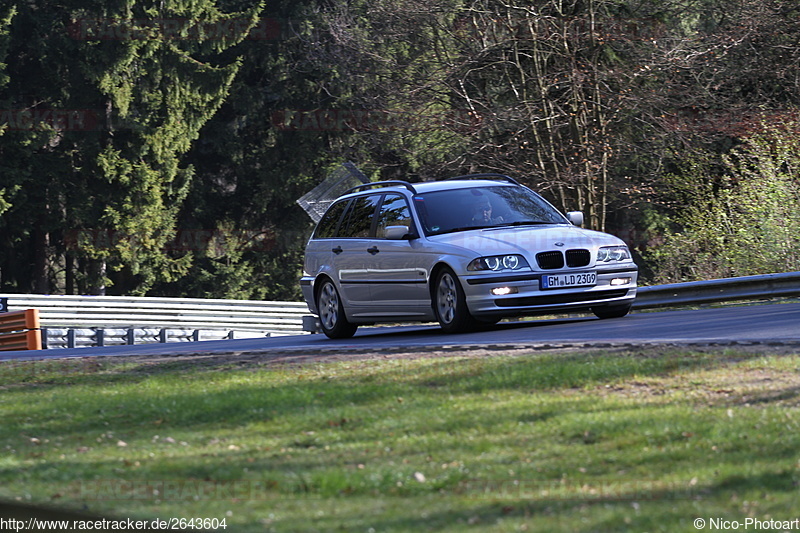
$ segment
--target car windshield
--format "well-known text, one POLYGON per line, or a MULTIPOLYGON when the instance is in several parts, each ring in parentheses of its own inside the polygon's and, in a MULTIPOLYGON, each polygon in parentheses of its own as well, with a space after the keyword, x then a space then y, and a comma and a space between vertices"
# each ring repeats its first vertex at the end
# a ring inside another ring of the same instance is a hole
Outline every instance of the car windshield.
POLYGON ((414 197, 414 202, 427 236, 466 230, 495 227, 567 223, 566 218, 541 197, 525 187, 500 185, 494 186, 446 190, 419 194, 414 197))

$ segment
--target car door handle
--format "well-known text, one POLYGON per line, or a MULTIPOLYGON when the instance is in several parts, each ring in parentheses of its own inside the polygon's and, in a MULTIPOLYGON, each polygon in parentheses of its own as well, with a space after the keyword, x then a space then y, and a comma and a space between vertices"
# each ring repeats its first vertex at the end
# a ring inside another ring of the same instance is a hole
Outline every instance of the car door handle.
POLYGON ((342 248, 340 246, 336 246, 336 247, 332 249, 332 252, 337 255, 343 252, 342 248))
POLYGON ((367 253, 368 252, 373 255, 374 255, 380 252, 377 246, 373 246, 373 247, 367 249, 367 253))

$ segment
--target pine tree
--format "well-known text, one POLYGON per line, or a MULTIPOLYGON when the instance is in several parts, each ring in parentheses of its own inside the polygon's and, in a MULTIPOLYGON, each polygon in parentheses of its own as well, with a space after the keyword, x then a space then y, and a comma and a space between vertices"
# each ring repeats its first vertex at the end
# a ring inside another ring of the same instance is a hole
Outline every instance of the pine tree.
POLYGON ((187 193, 194 171, 180 162, 203 126, 221 105, 241 64, 234 58, 222 58, 224 51, 246 38, 262 6, 255 5, 245 12, 224 14, 213 0, 165 1, 70 2, 57 5, 37 0, 16 3, 16 16, 11 20, 7 72, 11 80, 1 94, 9 109, 57 110, 74 118, 74 123, 39 122, 30 130, 0 138, 6 169, 0 187, 16 187, 18 192, 8 199, 12 206, 2 222, 14 236, 13 257, 4 258, 7 266, 33 261, 33 275, 8 280, 22 290, 77 289, 81 292, 101 292, 111 283, 115 293, 143 294, 157 281, 174 279, 187 269, 191 256, 170 251, 167 246, 175 233, 176 216, 187 193))

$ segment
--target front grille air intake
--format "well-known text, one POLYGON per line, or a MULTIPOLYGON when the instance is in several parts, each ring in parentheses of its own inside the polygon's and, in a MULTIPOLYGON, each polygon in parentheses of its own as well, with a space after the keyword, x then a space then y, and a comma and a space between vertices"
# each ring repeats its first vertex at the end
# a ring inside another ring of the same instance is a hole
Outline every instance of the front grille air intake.
POLYGON ((547 252, 541 252, 535 255, 538 264, 541 269, 559 269, 564 267, 564 259, 563 254, 559 251, 551 251, 547 252))
POLYGON ((573 249, 566 251, 566 262, 568 267, 580 267, 587 266, 590 262, 590 254, 589 250, 583 249, 573 249))

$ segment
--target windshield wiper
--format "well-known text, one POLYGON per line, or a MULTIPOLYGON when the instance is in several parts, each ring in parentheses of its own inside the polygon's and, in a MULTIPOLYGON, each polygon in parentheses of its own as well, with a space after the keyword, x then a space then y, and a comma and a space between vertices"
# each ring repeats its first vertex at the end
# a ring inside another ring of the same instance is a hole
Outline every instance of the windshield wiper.
POLYGON ((554 224, 554 222, 548 221, 516 221, 514 222, 509 223, 506 225, 513 226, 536 225, 543 225, 554 224))
POLYGON ((487 229, 500 229, 511 226, 543 225, 555 224, 555 222, 547 221, 517 221, 508 223, 502 222, 493 224, 483 225, 464 226, 452 228, 442 231, 436 232, 435 235, 438 235, 463 231, 487 229))
POLYGON ((498 226, 492 225, 478 225, 476 226, 465 226, 453 228, 442 231, 436 232, 435 235, 439 235, 444 234, 456 232, 481 229, 494 228, 498 226))

